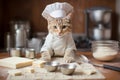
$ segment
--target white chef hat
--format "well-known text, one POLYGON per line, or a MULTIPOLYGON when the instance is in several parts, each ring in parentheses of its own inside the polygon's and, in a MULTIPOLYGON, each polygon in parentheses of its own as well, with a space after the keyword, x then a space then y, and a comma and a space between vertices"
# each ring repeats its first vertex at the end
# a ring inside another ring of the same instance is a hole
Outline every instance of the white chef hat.
POLYGON ((49 16, 56 18, 62 18, 66 16, 73 11, 73 8, 69 3, 65 2, 55 2, 55 3, 47 5, 42 14, 43 17, 47 19, 49 16))

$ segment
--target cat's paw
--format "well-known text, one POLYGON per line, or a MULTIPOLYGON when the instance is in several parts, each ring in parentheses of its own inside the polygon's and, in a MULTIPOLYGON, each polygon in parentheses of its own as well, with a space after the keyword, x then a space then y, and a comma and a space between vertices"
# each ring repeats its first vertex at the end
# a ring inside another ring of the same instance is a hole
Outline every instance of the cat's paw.
POLYGON ((70 63, 75 61, 76 60, 72 57, 64 57, 65 62, 70 63))
POLYGON ((51 57, 49 53, 48 52, 44 52, 41 54, 41 58, 39 59, 46 61, 51 61, 51 57))

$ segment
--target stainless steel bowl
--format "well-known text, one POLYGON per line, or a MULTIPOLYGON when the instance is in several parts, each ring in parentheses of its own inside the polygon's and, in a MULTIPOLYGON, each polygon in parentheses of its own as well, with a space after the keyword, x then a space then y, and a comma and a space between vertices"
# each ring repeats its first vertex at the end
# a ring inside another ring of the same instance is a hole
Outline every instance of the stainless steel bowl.
POLYGON ((53 62, 46 62, 44 66, 45 69, 50 72, 56 71, 59 65, 59 63, 55 61, 51 61, 53 62))
POLYGON ((66 75, 68 75, 73 74, 74 70, 75 72, 76 66, 75 64, 63 64, 59 67, 62 67, 60 68, 62 73, 66 75))

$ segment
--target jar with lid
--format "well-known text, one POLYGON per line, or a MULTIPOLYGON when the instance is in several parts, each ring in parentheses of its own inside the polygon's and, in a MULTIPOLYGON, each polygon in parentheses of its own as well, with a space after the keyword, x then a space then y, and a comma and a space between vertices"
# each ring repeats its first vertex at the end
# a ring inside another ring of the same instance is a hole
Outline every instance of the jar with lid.
POLYGON ((118 41, 108 40, 104 40, 106 41, 93 41, 92 43, 92 47, 93 57, 98 60, 103 61, 108 61, 112 60, 117 56, 119 48, 118 41))
POLYGON ((29 48, 25 50, 25 57, 27 58, 31 58, 31 59, 35 58, 35 49, 29 48))
POLYGON ((21 57, 22 56, 21 53, 21 48, 11 48, 10 51, 10 56, 13 57, 21 57))

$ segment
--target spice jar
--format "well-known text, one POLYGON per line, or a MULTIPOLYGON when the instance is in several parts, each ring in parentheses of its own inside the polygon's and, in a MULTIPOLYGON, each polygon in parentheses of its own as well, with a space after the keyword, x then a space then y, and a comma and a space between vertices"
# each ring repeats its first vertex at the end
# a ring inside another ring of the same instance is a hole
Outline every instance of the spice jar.
POLYGON ((26 49, 25 52, 25 57, 27 58, 31 58, 31 59, 35 58, 35 49, 33 49, 29 48, 31 49, 26 49))
POLYGON ((112 60, 117 56, 119 47, 118 42, 119 41, 106 40, 108 41, 93 41, 92 43, 92 47, 93 57, 98 60, 104 61, 108 61, 112 60))
POLYGON ((10 56, 13 57, 20 57, 21 55, 21 49, 19 48, 11 48, 10 51, 10 56))

